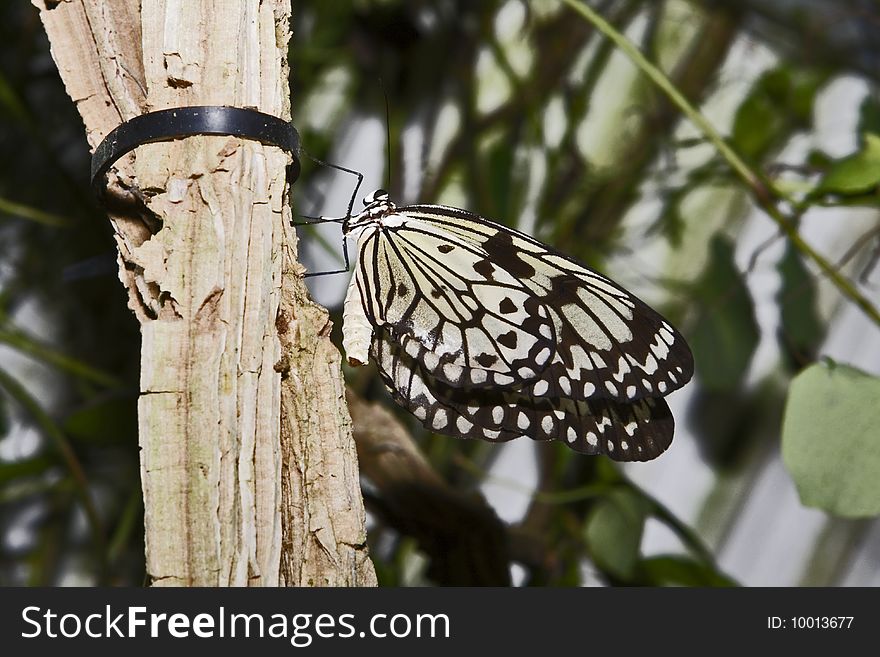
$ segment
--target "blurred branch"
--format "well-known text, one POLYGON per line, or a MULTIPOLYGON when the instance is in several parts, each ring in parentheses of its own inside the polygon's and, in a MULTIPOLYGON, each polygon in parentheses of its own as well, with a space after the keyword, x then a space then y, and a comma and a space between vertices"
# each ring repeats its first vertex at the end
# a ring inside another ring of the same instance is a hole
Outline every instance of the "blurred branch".
POLYGON ((428 575, 440 585, 509 585, 509 571, 508 540, 504 524, 482 498, 450 487, 433 469, 412 441, 409 433, 389 411, 379 404, 365 402, 349 390, 346 396, 351 415, 361 473, 379 489, 381 496, 372 500, 374 509, 399 531, 417 538, 420 547, 432 559, 428 575))
POLYGON ((778 207, 780 202, 794 203, 778 190, 758 172, 751 168, 727 143, 711 124, 678 90, 664 73, 647 59, 631 41, 587 5, 575 0, 561 0, 591 23, 618 46, 649 79, 656 84, 708 139, 723 158, 748 187, 757 203, 788 237, 797 249, 812 260, 840 291, 860 308, 880 327, 880 311, 858 290, 854 284, 834 268, 832 264, 810 246, 798 233, 797 222, 799 215, 796 211, 785 213, 778 207))
POLYGON ((106 562, 106 546, 103 528, 98 512, 91 498, 87 476, 69 441, 60 428, 21 384, 4 370, 0 368, 0 388, 4 389, 31 417, 40 429, 52 442, 64 461, 74 480, 77 494, 81 501, 92 532, 95 554, 99 566, 98 570, 102 579, 106 562))
POLYGON ((14 202, 4 198, 0 197, 0 212, 4 212, 8 214, 46 225, 58 227, 67 227, 71 225, 71 221, 64 217, 51 213, 46 212, 30 206, 14 202))
MULTIPOLYGON (((494 126, 518 119, 526 109, 537 103, 544 103, 553 90, 559 87, 563 78, 569 71, 573 53, 578 52, 586 43, 592 31, 560 16, 535 30, 536 51, 541 53, 540 63, 541 71, 532 84, 522 88, 522 93, 512 93, 510 99, 499 107, 483 115, 474 118, 472 127, 460 129, 445 148, 442 159, 423 186, 423 197, 427 200, 434 199, 444 185, 455 166, 479 141, 479 136, 494 126)), ((469 65, 459 67, 468 77, 473 75, 474 66, 472 61, 469 65)), ((465 116, 470 109, 465 108, 465 116)))
POLYGON ((872 46, 876 43, 876 32, 880 25, 880 8, 875 1, 872 7, 866 5, 866 0, 827 0, 821 2, 769 2, 765 0, 697 0, 697 4, 706 7, 722 7, 729 10, 746 11, 750 14, 749 30, 772 42, 776 50, 781 50, 793 60, 806 63, 820 63, 859 73, 875 81, 880 80, 876 51, 872 46))
MULTIPOLYGON (((560 244, 573 243, 571 232, 575 229, 581 232, 577 241, 601 250, 608 240, 616 235, 623 217, 640 196, 643 183, 657 161, 663 142, 656 136, 673 133, 681 115, 665 96, 654 94, 648 83, 639 78, 631 94, 635 103, 645 105, 639 112, 637 127, 627 137, 615 159, 614 176, 594 175, 594 183, 586 202, 573 204, 573 212, 563 213, 557 221, 555 241, 560 244)), ((717 75, 739 33, 739 19, 735 16, 714 12, 703 18, 698 16, 700 37, 690 41, 670 74, 673 86, 686 98, 697 104, 712 86, 717 75)), ((551 207, 558 207, 584 184, 580 176, 566 180, 567 185, 558 185, 551 207)), ((609 21, 622 30, 644 9, 644 3, 635 3, 631 15, 609 21)), ((616 52, 615 42, 603 38, 600 42, 616 52)), ((606 70, 603 65, 595 74, 602 76, 606 70)), ((649 25, 647 32, 660 29, 649 25)), ((588 253, 576 254, 588 260, 588 253)), ((589 87, 586 93, 593 93, 589 87)), ((542 213, 552 216, 552 212, 542 213)))
MULTIPOLYGON (((53 366, 74 376, 108 387, 118 387, 122 384, 116 377, 96 369, 89 365, 46 346, 18 330, 11 330, 0 327, 0 343, 4 343, 24 354, 53 366)), ((0 313, 0 322, 4 319, 0 313)))

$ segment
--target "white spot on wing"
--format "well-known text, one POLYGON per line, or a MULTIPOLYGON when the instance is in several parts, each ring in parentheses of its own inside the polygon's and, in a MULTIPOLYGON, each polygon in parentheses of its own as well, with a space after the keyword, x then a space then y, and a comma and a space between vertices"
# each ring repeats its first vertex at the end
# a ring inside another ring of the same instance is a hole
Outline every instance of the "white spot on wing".
POLYGON ((534 384, 533 389, 533 393, 538 396, 541 396, 547 393, 549 386, 546 380, 540 380, 534 384))
POLYGON ((430 351, 426 351, 422 357, 422 361, 426 368, 431 371, 435 371, 439 364, 439 357, 434 353, 430 351))
POLYGON ((470 422, 463 416, 459 416, 456 421, 456 426, 458 430, 462 433, 467 433, 474 425, 470 422))
POLYGON ((492 418, 495 423, 499 425, 502 421, 504 416, 504 408, 501 406, 495 406, 492 410, 492 418))

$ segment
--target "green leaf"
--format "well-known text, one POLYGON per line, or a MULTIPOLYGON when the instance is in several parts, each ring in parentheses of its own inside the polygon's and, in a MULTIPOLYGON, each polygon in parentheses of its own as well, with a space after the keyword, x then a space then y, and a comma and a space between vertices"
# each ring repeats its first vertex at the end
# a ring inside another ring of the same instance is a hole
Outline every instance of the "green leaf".
POLYGON ((852 155, 834 162, 814 191, 813 195, 833 194, 846 195, 863 194, 875 191, 880 183, 880 135, 868 132, 864 136, 861 149, 852 155))
POLYGON ((645 559, 639 564, 640 574, 647 584, 657 586, 694 586, 731 587, 739 585, 736 581, 709 565, 685 556, 673 555, 663 555, 645 559))
POLYGON ((782 66, 765 73, 758 79, 736 112, 731 135, 732 143, 743 156, 756 162, 787 140, 793 128, 808 126, 811 120, 813 103, 817 92, 825 79, 824 74, 782 66))
POLYGON ((744 376, 759 341, 759 330, 755 319, 753 302, 742 276, 735 266, 733 246, 728 240, 718 235, 711 242, 709 264, 694 287, 694 303, 698 309, 696 321, 688 336, 694 355, 697 372, 703 385, 710 390, 729 390, 735 388, 744 376))
POLYGON ((797 250, 789 243, 784 254, 777 267, 782 283, 777 298, 781 314, 781 323, 778 336, 783 352, 789 356, 794 369, 799 370, 803 363, 814 360, 816 351, 825 334, 825 329, 819 317, 817 306, 817 299, 815 279, 807 270, 797 250))
POLYGON ((782 430, 782 452, 784 461, 796 484, 802 503, 844 517, 866 517, 880 514, 880 391, 880 379, 851 367, 830 363, 819 363, 809 367, 793 380, 789 389, 782 430))
POLYGON ((612 491, 595 505, 588 515, 586 522, 585 537, 593 560, 600 568, 621 579, 628 580, 634 576, 639 560, 639 551, 644 524, 650 511, 650 504, 644 497, 629 489, 620 488, 612 491))

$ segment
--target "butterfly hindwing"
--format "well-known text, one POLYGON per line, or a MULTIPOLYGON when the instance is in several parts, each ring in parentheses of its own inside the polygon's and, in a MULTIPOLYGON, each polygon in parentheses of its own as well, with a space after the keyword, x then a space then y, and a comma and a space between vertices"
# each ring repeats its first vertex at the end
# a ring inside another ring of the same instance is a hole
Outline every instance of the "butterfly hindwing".
POLYGON ((649 398, 626 404, 603 399, 580 401, 534 396, 525 391, 509 389, 453 387, 435 379, 407 350, 408 338, 400 342, 391 338, 385 331, 374 334, 372 353, 384 382, 395 400, 416 416, 426 428, 435 432, 462 438, 476 438, 501 443, 524 435, 536 440, 559 440, 574 450, 587 454, 605 454, 619 461, 650 460, 663 452, 671 444, 674 428, 673 418, 664 400, 649 398))

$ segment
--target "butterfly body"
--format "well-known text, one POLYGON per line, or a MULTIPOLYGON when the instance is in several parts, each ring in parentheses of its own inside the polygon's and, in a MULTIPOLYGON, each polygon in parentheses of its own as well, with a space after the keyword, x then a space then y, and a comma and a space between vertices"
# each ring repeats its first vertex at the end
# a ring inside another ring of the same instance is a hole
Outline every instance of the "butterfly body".
POLYGON ((672 440, 673 420, 662 396, 686 384, 693 372, 693 359, 684 338, 655 311, 602 275, 529 236, 460 209, 435 205, 395 206, 380 189, 365 199, 365 210, 344 223, 343 230, 358 240, 358 258, 345 300, 343 343, 349 362, 362 365, 372 356, 391 395, 431 430, 452 436, 502 441, 525 435, 537 440, 557 439, 581 453, 606 454, 618 460, 647 460, 661 454, 672 440))

